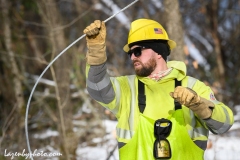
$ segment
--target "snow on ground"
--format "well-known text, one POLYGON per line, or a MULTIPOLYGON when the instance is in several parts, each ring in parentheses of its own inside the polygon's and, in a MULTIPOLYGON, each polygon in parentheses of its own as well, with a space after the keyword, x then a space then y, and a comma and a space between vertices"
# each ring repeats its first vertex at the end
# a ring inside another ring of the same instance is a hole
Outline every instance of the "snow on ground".
POLYGON ((106 132, 108 133, 105 137, 101 138, 97 138, 92 140, 92 141, 97 143, 98 141, 98 145, 92 147, 85 144, 79 144, 79 146, 76 152, 77 156, 77 160, 108 160, 118 160, 119 158, 118 152, 117 143, 115 136, 115 130, 117 122, 115 121, 105 120, 103 122, 106 128, 106 132), (104 143, 101 142, 104 141, 104 143))
POLYGON ((205 153, 205 160, 240 160, 240 138, 238 137, 223 137, 215 136, 211 135, 209 138, 213 143, 213 144, 212 148, 206 150, 205 153))
POLYGON ((205 160, 240 160, 240 136, 239 138, 240 132, 240 116, 239 118, 240 112, 238 112, 238 114, 234 116, 235 122, 229 131, 225 134, 228 134, 223 136, 221 135, 216 135, 210 134, 209 137, 209 144, 211 145, 209 149, 206 150, 205 155, 205 160))

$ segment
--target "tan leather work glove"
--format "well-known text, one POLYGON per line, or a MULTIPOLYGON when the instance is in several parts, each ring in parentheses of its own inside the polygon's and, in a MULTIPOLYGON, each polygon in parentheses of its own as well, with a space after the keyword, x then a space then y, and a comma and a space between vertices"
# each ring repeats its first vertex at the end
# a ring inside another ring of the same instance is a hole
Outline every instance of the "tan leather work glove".
POLYGON ((210 118, 212 114, 212 109, 211 111, 210 107, 214 108, 214 106, 213 102, 210 101, 197 95, 198 94, 194 91, 192 89, 180 86, 179 86, 175 88, 174 92, 171 92, 170 95, 172 97, 182 105, 184 105, 192 110, 199 118, 204 119, 210 118))
POLYGON ((87 59, 87 63, 91 65, 98 65, 102 64, 107 60, 106 51, 106 46, 105 42, 106 36, 106 30, 105 23, 100 21, 101 20, 95 20, 95 21, 85 28, 83 32, 86 34, 86 38, 87 42, 88 50, 86 57, 87 59))

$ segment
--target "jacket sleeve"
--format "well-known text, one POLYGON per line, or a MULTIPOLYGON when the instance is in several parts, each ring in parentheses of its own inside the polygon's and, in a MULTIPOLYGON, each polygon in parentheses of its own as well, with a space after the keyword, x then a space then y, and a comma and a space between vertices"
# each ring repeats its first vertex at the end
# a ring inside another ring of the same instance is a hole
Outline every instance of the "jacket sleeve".
POLYGON ((114 100, 115 95, 113 87, 109 76, 107 72, 106 63, 103 64, 94 66, 91 66, 87 64, 86 69, 86 75, 87 79, 86 80, 87 88, 88 92, 92 98, 101 103, 107 104, 114 100))
POLYGON ((127 76, 113 77, 109 77, 107 70, 106 64, 104 62, 104 64, 93 66, 91 66, 87 64, 86 69, 86 80, 87 88, 88 92, 92 98, 96 100, 99 104, 108 109, 118 118, 120 117, 124 104, 128 104, 129 97, 131 96, 131 93, 129 85, 127 76))
POLYGON ((210 87, 205 85, 203 82, 199 81, 197 81, 193 88, 198 94, 200 96, 204 98, 213 102, 214 103, 214 107, 212 110, 212 115, 209 119, 203 120, 201 120, 210 131, 214 134, 221 134, 226 132, 230 129, 234 122, 233 113, 231 109, 223 103, 219 101, 215 98, 214 94, 210 87))

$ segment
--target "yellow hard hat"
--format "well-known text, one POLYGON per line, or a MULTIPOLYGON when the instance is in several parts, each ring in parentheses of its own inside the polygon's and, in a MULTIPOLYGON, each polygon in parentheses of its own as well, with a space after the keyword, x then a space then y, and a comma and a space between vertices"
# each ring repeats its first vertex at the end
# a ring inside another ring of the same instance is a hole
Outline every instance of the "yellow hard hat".
POLYGON ((140 19, 133 21, 131 24, 131 26, 128 37, 128 43, 124 46, 123 50, 126 52, 130 51, 129 50, 129 44, 140 41, 153 40, 167 40, 169 46, 171 50, 176 47, 176 42, 173 41, 168 38, 168 35, 164 28, 163 29, 162 25, 157 22, 153 20, 147 19, 140 19))

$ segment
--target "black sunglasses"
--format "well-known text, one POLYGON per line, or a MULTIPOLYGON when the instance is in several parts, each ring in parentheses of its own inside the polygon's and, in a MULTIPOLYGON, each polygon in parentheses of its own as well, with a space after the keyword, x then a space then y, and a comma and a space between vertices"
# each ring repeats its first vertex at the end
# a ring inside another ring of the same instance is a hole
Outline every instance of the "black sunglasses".
POLYGON ((154 128, 154 134, 156 138, 155 142, 154 143, 153 156, 154 154, 155 159, 167 159, 171 158, 171 147, 169 141, 166 139, 170 134, 172 127, 172 122, 170 120, 162 118, 163 119, 157 119, 159 120, 155 121, 154 128))
POLYGON ((133 53, 135 56, 136 57, 140 57, 142 53, 142 50, 145 49, 149 49, 149 47, 141 46, 137 47, 136 47, 133 49, 128 51, 128 55, 130 56, 130 59, 133 53))

